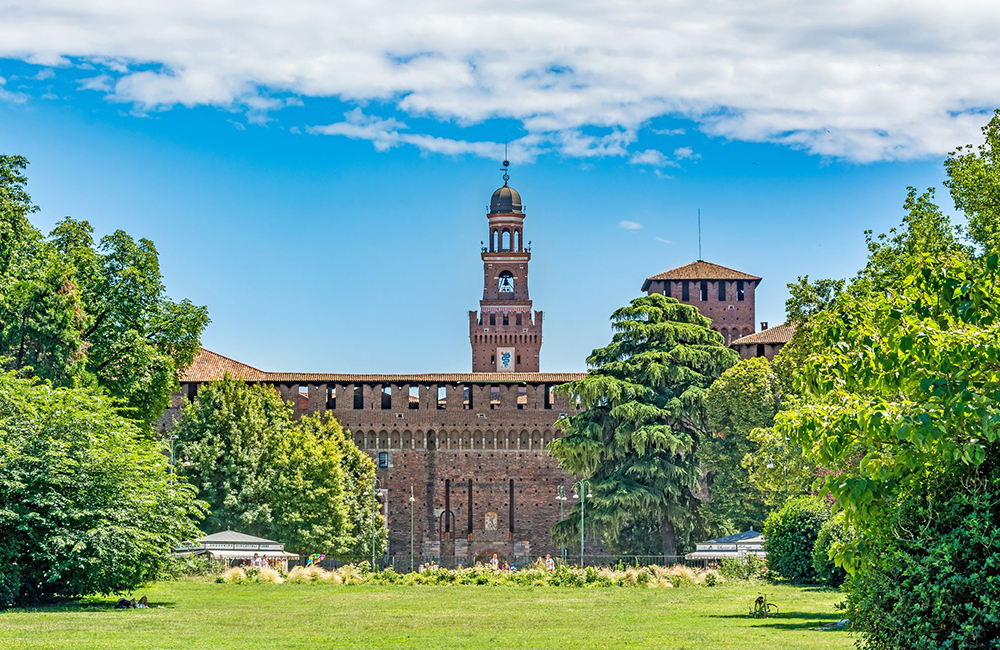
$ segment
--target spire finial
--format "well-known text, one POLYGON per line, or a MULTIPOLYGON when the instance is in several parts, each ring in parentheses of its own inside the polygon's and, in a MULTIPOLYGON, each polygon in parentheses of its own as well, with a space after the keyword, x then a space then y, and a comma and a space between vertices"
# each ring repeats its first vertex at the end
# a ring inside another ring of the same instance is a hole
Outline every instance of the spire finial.
POLYGON ((508 172, 509 166, 510 164, 508 158, 508 143, 506 135, 505 137, 505 148, 504 157, 502 165, 502 171, 504 172, 502 178, 506 187, 510 178, 508 172))

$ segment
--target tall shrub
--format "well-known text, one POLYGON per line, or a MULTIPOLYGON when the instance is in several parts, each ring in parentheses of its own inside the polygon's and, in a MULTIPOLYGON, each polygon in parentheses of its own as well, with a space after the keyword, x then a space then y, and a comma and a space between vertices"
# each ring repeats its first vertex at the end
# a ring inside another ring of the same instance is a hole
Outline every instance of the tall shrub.
POLYGON ((810 583, 817 580, 813 565, 813 551, 820 529, 829 516, 827 505, 813 497, 805 496, 792 499, 779 510, 770 514, 765 522, 763 530, 769 570, 780 577, 795 583, 810 583))
POLYGON ((194 490, 171 473, 161 446, 145 437, 140 426, 121 417, 109 399, 87 388, 54 388, 37 380, 17 379, 12 372, 0 372, 0 606, 93 594, 110 594, 132 589, 157 576, 173 545, 198 533, 195 523, 203 514, 202 505, 194 498, 194 490))

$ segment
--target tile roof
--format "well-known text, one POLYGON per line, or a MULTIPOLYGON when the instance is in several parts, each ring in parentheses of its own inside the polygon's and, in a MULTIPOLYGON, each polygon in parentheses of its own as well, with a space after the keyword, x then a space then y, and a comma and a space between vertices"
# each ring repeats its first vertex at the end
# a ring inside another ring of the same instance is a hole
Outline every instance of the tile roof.
POLYGON ((646 291, 652 280, 736 280, 761 281, 760 277, 741 272, 733 269, 709 262, 700 260, 648 277, 643 284, 642 290, 646 291))
POLYGON ((398 374, 305 373, 283 372, 265 372, 202 348, 192 364, 183 374, 181 382, 204 382, 220 380, 227 373, 234 378, 249 381, 298 383, 403 383, 415 382, 436 383, 480 383, 498 384, 521 383, 563 383, 584 378, 587 373, 521 372, 502 372, 398 374))
POLYGON ((184 372, 181 378, 181 382, 201 382, 221 379, 227 374, 236 379, 251 381, 260 381, 267 374, 260 370, 211 351, 201 348, 191 365, 184 372))
POLYGON ((774 326, 756 333, 742 337, 733 341, 730 346, 761 344, 784 344, 790 341, 795 331, 795 324, 787 323, 782 325, 774 326))

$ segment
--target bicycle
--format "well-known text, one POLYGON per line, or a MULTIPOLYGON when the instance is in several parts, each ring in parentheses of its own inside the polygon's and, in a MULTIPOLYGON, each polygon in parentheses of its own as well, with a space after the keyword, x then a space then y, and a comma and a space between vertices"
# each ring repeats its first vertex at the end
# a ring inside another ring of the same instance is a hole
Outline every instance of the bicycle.
POLYGON ((748 616, 756 618, 768 618, 771 616, 777 616, 779 612, 779 608, 776 604, 768 602, 766 598, 766 594, 761 594, 756 599, 751 607, 748 616))

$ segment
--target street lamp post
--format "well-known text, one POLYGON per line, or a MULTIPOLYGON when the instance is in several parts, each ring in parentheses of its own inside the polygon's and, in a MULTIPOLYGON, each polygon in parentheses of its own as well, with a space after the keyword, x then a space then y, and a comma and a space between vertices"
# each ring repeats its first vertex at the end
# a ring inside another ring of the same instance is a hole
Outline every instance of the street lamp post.
POLYGON ((414 504, 415 500, 413 492, 413 486, 411 483, 411 494, 409 498, 411 514, 411 524, 410 547, 410 572, 412 573, 414 569, 414 504))
POLYGON ((171 468, 171 472, 176 475, 175 443, 178 438, 177 434, 172 434, 168 437, 169 441, 170 461, 171 468))
POLYGON ((584 533, 585 511, 585 499, 593 496, 590 490, 590 480, 582 480, 575 485, 574 498, 581 498, 581 517, 580 540, 580 563, 581 569, 584 565, 585 536, 584 533), (584 489, 586 485, 586 490, 584 489))
MULTIPOLYGON (((564 506, 564 501, 568 499, 565 494, 565 486, 561 484, 557 488, 557 496, 556 498, 559 502, 560 510, 560 523, 564 518, 563 510, 564 506)), ((561 561, 566 562, 566 552, 565 545, 561 544, 560 555, 561 561)))

